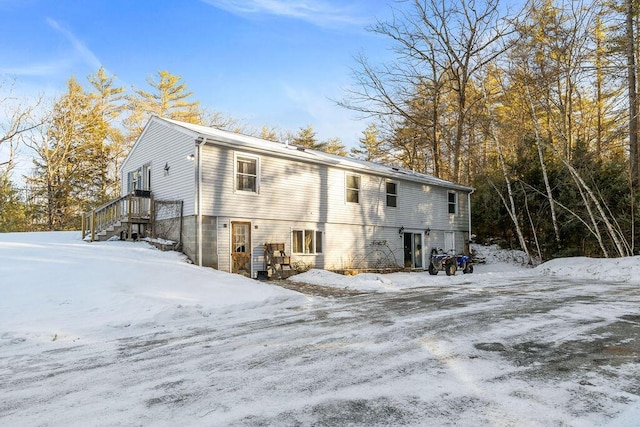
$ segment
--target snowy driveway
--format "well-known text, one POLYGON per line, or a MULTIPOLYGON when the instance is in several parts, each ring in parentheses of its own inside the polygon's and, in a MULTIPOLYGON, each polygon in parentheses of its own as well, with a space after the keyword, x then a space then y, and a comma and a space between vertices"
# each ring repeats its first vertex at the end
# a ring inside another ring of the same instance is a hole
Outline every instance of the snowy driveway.
POLYGON ((568 281, 538 276, 497 279, 492 286, 475 287, 471 275, 466 282, 394 292, 331 297, 309 296, 307 302, 271 299, 267 304, 210 308, 185 305, 145 322, 111 324, 108 333, 100 332, 63 343, 39 343, 5 335, 0 342, 0 425, 291 425, 635 425, 640 409, 640 288, 631 284, 602 284, 586 281, 568 281))

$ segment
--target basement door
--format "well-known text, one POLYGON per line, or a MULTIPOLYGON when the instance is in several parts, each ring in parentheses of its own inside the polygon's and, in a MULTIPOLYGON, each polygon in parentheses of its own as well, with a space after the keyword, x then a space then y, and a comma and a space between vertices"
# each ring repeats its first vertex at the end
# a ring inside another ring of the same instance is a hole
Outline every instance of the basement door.
POLYGON ((251 277, 251 222, 231 222, 232 236, 232 251, 231 255, 232 261, 232 273, 241 274, 248 277, 251 277))
POLYGON ((422 237, 423 239, 422 233, 403 233, 404 251, 404 263, 405 267, 419 269, 423 268, 423 252, 422 250, 423 244, 422 237))

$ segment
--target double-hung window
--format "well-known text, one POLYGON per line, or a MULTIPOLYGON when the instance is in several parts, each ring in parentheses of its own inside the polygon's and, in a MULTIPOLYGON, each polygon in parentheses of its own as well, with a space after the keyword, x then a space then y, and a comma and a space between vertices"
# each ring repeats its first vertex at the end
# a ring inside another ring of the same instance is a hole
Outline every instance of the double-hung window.
POLYGON ((360 198, 359 197, 361 185, 361 176, 352 174, 347 174, 345 182, 346 192, 346 201, 349 203, 359 203, 360 198))
POLYGON ((292 253, 297 254, 321 254, 323 251, 323 232, 315 230, 292 230, 292 253))
POLYGON ((398 189, 398 183, 391 181, 386 181, 386 207, 397 207, 398 189))
POLYGON ((457 193, 453 192, 448 192, 448 213, 451 214, 456 214, 457 212, 457 193))
POLYGON ((235 190, 249 192, 257 193, 259 185, 259 157, 241 154, 235 154, 235 190))

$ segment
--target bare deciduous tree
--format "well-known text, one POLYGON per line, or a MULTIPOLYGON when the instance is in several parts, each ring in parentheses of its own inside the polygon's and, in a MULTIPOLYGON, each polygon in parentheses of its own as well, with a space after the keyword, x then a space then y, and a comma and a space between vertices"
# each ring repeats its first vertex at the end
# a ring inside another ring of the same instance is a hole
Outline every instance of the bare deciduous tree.
POLYGON ((412 0, 410 8, 395 11, 393 18, 388 22, 379 22, 370 29, 392 40, 397 58, 395 62, 375 67, 362 55, 356 58, 360 69, 354 72, 356 81, 355 88, 350 91, 350 99, 342 102, 343 106, 374 116, 395 115, 415 126, 423 128, 423 133, 431 138, 430 145, 424 144, 426 150, 431 151, 435 163, 434 172, 439 175, 439 129, 440 99, 444 93, 455 93, 454 136, 450 142, 452 179, 460 181, 463 148, 471 139, 464 129, 468 122, 469 108, 480 99, 469 99, 469 90, 476 75, 492 62, 507 48, 503 41, 509 30, 502 16, 498 0, 477 1, 471 0, 412 0), (427 94, 429 113, 414 108, 413 101, 421 92, 427 94))
POLYGON ((14 157, 19 143, 22 137, 27 133, 41 125, 39 121, 34 118, 34 112, 41 103, 41 98, 36 99, 33 103, 29 103, 25 100, 21 100, 13 96, 13 84, 8 84, 5 82, 0 82, 0 152, 4 157, 0 157, 0 170, 6 178, 14 165, 14 157))

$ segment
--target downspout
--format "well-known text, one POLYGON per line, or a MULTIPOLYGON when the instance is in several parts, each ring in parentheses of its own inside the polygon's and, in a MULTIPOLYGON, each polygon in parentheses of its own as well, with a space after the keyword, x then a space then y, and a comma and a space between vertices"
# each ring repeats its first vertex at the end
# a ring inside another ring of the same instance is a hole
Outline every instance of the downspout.
POLYGON ((471 208, 471 196, 475 191, 475 189, 472 189, 468 194, 468 225, 469 241, 471 241, 472 235, 471 229, 472 227, 471 208))
POLYGON ((196 193, 196 201, 197 205, 196 218, 197 235, 196 237, 198 265, 203 266, 202 257, 202 238, 203 234, 202 217, 202 193, 201 189, 202 185, 202 146, 204 143, 204 139, 200 137, 196 139, 196 172, 197 176, 196 193))

